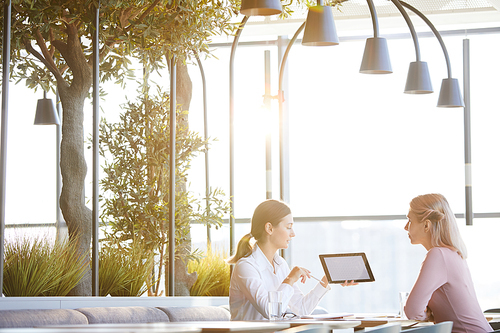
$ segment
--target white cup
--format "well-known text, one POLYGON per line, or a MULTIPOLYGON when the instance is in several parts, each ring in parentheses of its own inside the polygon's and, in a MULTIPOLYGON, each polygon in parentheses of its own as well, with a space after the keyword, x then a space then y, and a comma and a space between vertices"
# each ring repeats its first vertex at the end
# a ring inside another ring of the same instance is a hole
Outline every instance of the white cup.
POLYGON ((269 316, 269 320, 274 321, 283 319, 282 318, 282 299, 283 295, 282 291, 269 291, 268 294, 268 304, 269 316))
POLYGON ((399 292, 400 310, 400 315, 401 319, 408 319, 404 311, 404 308, 406 304, 407 299, 409 295, 409 293, 407 292, 399 292))

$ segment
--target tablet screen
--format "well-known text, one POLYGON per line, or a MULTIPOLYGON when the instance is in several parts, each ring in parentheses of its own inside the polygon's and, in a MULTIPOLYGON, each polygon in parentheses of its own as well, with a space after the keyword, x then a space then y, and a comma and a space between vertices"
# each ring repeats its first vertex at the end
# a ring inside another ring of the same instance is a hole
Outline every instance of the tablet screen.
POLYGON ((324 254, 319 256, 324 270, 329 283, 344 283, 345 281, 364 282, 371 282, 375 280, 366 257, 365 253, 346 253, 342 254, 324 254))

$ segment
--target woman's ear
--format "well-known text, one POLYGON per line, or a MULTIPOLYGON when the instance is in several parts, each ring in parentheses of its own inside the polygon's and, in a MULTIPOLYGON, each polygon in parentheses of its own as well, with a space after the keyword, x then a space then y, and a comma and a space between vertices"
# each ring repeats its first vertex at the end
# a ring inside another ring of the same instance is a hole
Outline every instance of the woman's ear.
POLYGON ((424 231, 427 232, 430 230, 430 223, 431 225, 430 219, 429 221, 428 219, 424 221, 424 231))
POLYGON ((273 231, 273 227, 271 223, 269 222, 268 221, 265 225, 265 230, 268 235, 271 235, 273 231))

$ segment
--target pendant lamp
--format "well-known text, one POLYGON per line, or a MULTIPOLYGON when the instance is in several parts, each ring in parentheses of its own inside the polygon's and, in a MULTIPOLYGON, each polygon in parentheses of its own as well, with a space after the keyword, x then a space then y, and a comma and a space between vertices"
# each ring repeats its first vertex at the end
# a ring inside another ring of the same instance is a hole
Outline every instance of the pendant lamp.
POLYGON ((432 93, 433 91, 430 77, 427 63, 422 61, 416 61, 410 63, 405 89, 404 93, 413 94, 419 94, 432 93))
POLYGON ((458 80, 454 78, 443 78, 437 105, 439 107, 464 107, 464 105, 460 89, 458 80))
POLYGON ((330 6, 324 6, 322 0, 318 0, 318 4, 309 8, 303 37, 302 41, 302 45, 307 46, 325 46, 338 45, 339 42, 334 21, 332 7, 330 6))
POLYGON ((384 38, 379 37, 379 32, 378 19, 374 5, 372 0, 367 0, 371 15, 374 33, 374 37, 366 40, 365 48, 360 69, 360 73, 369 74, 387 74, 392 73, 392 68, 388 51, 387 40, 384 38))
POLYGON ((43 99, 39 99, 37 103, 37 107, 36 112, 34 123, 36 125, 60 125, 60 121, 55 109, 52 99, 46 99, 46 93, 44 90, 44 95, 43 99))
POLYGON ((279 14, 282 12, 282 8, 280 0, 242 0, 241 3, 240 13, 246 16, 266 16, 279 14))
POLYGON ((427 63, 422 61, 420 57, 420 50, 418 37, 411 20, 401 4, 399 0, 391 0, 400 12, 409 27, 415 49, 416 57, 416 61, 411 63, 409 68, 405 90, 404 92, 410 94, 424 94, 433 92, 429 73, 427 63))
POLYGON ((434 26, 430 20, 422 13, 412 6, 400 0, 401 5, 409 9, 420 17, 431 29, 438 40, 440 44, 445 58, 448 74, 448 78, 443 79, 440 93, 438 101, 437 107, 464 107, 464 103, 462 97, 459 85, 458 80, 454 78, 452 78, 451 65, 448 53, 446 47, 438 30, 434 26))
POLYGON ((360 67, 360 73, 369 74, 387 74, 392 73, 392 68, 391 64, 388 49, 387 42, 386 38, 376 37, 366 39, 365 49, 363 56, 362 63, 360 67))

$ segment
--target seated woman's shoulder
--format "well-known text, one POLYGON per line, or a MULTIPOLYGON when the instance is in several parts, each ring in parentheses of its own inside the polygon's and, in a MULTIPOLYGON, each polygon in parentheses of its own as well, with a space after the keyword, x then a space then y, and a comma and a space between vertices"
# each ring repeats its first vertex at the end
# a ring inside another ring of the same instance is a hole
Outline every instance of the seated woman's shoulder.
POLYGON ((435 246, 437 247, 432 247, 429 251, 429 253, 441 253, 445 254, 452 253, 456 253, 457 251, 453 249, 447 247, 441 246, 435 246))
POLYGON ((428 251, 427 258, 432 257, 437 258, 441 257, 445 260, 453 259, 451 258, 461 259, 461 256, 459 255, 457 250, 446 247, 433 247, 428 251))
POLYGON ((255 266, 256 264, 255 259, 251 256, 246 256, 248 257, 243 257, 239 259, 235 265, 235 269, 236 267, 240 267, 255 266))
POLYGON ((244 260, 248 258, 242 258, 236 263, 233 270, 233 274, 237 275, 238 276, 252 276, 258 273, 260 270, 258 266, 254 261, 250 260, 244 260))

